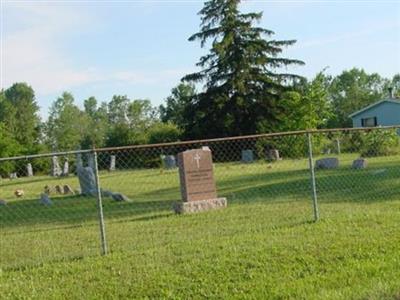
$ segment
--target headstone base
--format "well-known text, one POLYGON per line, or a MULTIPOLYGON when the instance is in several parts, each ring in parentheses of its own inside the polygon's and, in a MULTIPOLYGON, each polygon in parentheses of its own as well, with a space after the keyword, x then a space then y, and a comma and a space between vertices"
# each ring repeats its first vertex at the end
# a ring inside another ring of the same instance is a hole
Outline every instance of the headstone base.
POLYGON ((227 207, 227 199, 225 198, 215 198, 217 199, 212 199, 195 201, 183 202, 179 202, 174 204, 173 209, 176 213, 181 214, 190 213, 194 213, 211 210, 220 209, 227 207))

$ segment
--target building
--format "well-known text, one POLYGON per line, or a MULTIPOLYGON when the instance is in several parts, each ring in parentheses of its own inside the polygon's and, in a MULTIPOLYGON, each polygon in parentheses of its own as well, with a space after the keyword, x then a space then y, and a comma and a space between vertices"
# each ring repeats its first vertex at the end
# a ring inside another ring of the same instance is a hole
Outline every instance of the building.
POLYGON ((353 123, 353 127, 366 127, 385 126, 400 125, 400 99, 395 99, 391 92, 389 98, 383 99, 349 115, 353 123))

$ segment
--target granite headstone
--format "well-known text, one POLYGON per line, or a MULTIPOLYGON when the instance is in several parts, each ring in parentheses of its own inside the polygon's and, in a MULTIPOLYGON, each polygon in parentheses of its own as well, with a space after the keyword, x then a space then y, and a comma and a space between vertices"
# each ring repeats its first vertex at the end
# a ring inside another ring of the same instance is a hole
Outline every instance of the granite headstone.
POLYGON ((164 157, 164 165, 166 169, 172 169, 177 167, 176 162, 175 156, 171 155, 168 155, 164 157))
POLYGON ((51 172, 51 176, 56 177, 62 175, 62 171, 59 164, 58 158, 57 156, 53 156, 52 159, 51 172))
POLYGON ((244 163, 252 163, 254 159, 253 151, 251 150, 242 150, 241 155, 241 161, 244 163))
POLYGON ((77 170, 81 191, 81 194, 86 195, 94 195, 96 192, 96 184, 94 172, 92 168, 90 167, 82 167, 77 170))
POLYGON ((324 158, 316 161, 315 168, 318 169, 334 169, 338 167, 339 167, 339 162, 338 158, 324 158))
POLYGON ((109 171, 115 171, 116 167, 116 157, 115 155, 111 155, 110 158, 110 164, 109 171))
POLYGON ((189 150, 178 154, 178 160, 180 183, 182 202, 176 204, 174 207, 175 212, 180 213, 187 213, 196 212, 213 209, 222 208, 227 206, 227 202, 226 198, 218 198, 216 188, 213 172, 212 155, 210 150, 198 149, 193 150, 189 150))
POLYGON ((270 149, 268 150, 267 151, 267 159, 271 161, 275 161, 283 159, 280 156, 279 150, 275 149, 270 149))
POLYGON ((27 175, 28 177, 32 177, 33 175, 33 170, 32 165, 33 164, 29 163, 27 165, 27 175))
POLYGON ((355 169, 363 169, 367 167, 367 160, 363 158, 359 158, 359 159, 354 160, 352 164, 352 168, 355 169))
POLYGON ((62 176, 68 176, 69 174, 69 162, 68 158, 65 158, 65 159, 62 172, 62 176))

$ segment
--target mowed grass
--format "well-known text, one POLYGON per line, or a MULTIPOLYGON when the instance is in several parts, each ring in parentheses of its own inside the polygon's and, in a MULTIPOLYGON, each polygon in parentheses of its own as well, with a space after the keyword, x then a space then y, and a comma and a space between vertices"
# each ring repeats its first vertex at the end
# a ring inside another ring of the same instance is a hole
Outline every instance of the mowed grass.
POLYGON ((313 223, 309 173, 306 160, 285 160, 271 164, 260 162, 249 164, 230 163, 214 165, 219 195, 228 198, 228 209, 192 215, 175 215, 171 209, 173 202, 180 198, 178 171, 142 170, 101 172, 100 180, 102 188, 125 193, 132 201, 128 203, 117 203, 108 198, 103 199, 109 255, 99 256, 100 248, 96 204, 96 199, 77 196, 63 196, 53 197, 54 206, 44 207, 37 202, 44 185, 69 184, 76 189, 79 183, 75 177, 55 179, 44 176, 0 181, 0 198, 8 200, 8 206, 0 208, 0 298, 65 299, 167 298, 174 299, 207 298, 222 299, 400 299, 400 156, 369 158, 369 167, 364 170, 351 170, 350 165, 356 155, 342 155, 340 169, 316 172, 321 221, 313 223), (24 198, 16 199, 13 195, 15 188, 21 188, 26 192, 24 198))

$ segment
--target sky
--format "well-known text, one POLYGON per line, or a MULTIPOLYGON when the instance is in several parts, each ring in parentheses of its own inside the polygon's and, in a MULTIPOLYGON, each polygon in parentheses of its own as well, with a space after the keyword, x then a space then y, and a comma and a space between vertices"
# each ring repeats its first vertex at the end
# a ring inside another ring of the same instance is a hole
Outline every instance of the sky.
MULTIPOLYGON (((203 6, 203 1, 157 0, 138 1, 120 0, 116 1, 68 0, 41 1, 1 0, 0 88, 6 88, 17 82, 27 82, 35 90, 37 102, 41 108, 41 116, 46 119, 49 106, 64 91, 71 92, 80 108, 84 99, 94 95, 99 101, 110 101, 113 95, 126 95, 132 99, 150 99, 153 105, 160 105, 184 75, 198 70, 195 65, 202 54, 206 53, 208 49, 201 49, 199 42, 188 42, 188 37, 199 30, 200 18, 197 13, 203 6)), ((363 68, 368 72, 377 72, 383 76, 390 77, 400 72, 400 0, 388 1, 294 0, 258 1, 246 0, 241 5, 241 11, 263 11, 263 18, 259 25, 275 32, 274 39, 296 39, 297 43, 284 51, 282 56, 304 60, 306 66, 289 67, 288 71, 312 78, 318 72, 328 66, 327 73, 335 75, 353 67, 363 68)))

